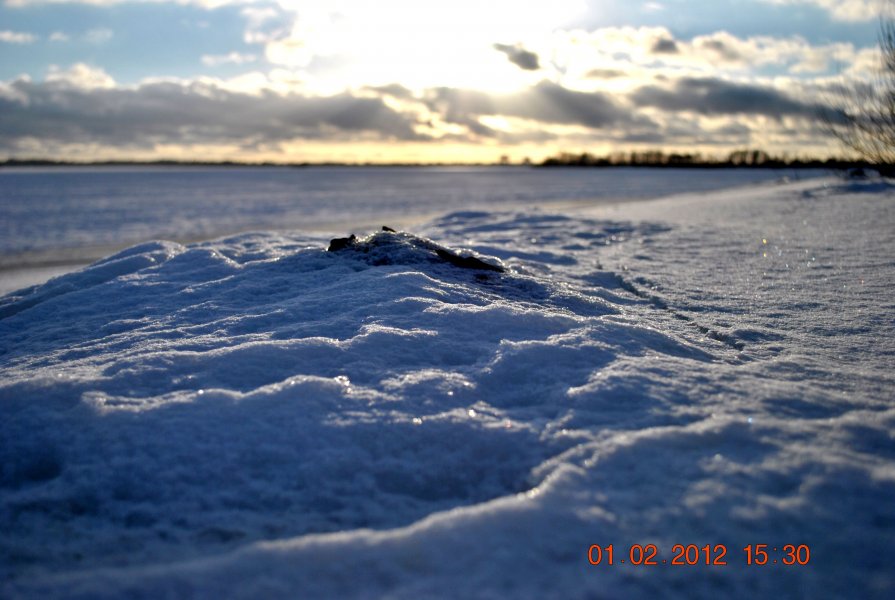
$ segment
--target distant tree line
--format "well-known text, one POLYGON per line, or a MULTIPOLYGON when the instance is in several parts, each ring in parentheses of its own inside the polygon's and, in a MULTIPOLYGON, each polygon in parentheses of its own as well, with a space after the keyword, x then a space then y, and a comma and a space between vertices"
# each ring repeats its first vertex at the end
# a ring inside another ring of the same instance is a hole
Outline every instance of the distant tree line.
POLYGON ((781 157, 773 156, 762 150, 743 149, 730 152, 725 158, 707 157, 697 153, 666 153, 660 150, 633 151, 626 153, 618 152, 603 156, 598 156, 587 152, 579 153, 564 152, 546 159, 539 165, 546 167, 568 166, 585 167, 615 167, 622 166, 645 167, 729 168, 822 168, 841 169, 877 167, 865 160, 851 160, 838 158, 812 159, 781 157))
MULTIPOLYGON (((666 153, 660 150, 647 150, 598 156, 587 152, 579 153, 563 152, 538 164, 525 157, 520 166, 565 167, 640 167, 685 168, 820 168, 840 170, 857 168, 874 169, 887 176, 895 175, 895 165, 889 170, 875 160, 850 160, 838 158, 814 159, 775 157, 761 150, 737 150, 729 153, 725 158, 709 157, 696 153, 666 153)), ((47 159, 10 159, 0 160, 0 167, 213 167, 235 168, 242 167, 259 168, 346 167, 412 167, 459 166, 453 163, 340 163, 336 162, 298 163, 157 160, 153 161, 104 160, 79 162, 47 159)), ((512 164, 507 156, 501 158, 497 165, 508 166, 512 164)), ((484 163, 465 163, 465 166, 489 166, 484 163)))

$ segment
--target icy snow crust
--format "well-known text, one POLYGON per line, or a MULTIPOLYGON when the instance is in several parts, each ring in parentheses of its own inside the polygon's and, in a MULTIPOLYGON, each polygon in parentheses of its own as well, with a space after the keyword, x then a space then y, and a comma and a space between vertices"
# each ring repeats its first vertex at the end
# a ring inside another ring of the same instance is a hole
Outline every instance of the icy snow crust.
POLYGON ((0 301, 0 595, 7 597, 599 597, 891 597, 895 589, 891 560, 895 544, 895 384, 891 371, 895 341, 895 191, 881 182, 847 184, 828 180, 685 197, 572 214, 459 212, 434 220, 419 236, 380 233, 363 241, 369 251, 326 252, 326 239, 259 233, 186 246, 162 241, 144 244, 0 301), (653 543, 670 563, 673 544, 727 545, 727 566, 619 565, 631 545, 653 543), (807 544, 809 566, 745 566, 745 544, 807 544), (461 268, 439 259, 433 242, 506 268, 503 273, 461 268), (586 557, 590 544, 615 546, 616 565, 591 566, 586 557))

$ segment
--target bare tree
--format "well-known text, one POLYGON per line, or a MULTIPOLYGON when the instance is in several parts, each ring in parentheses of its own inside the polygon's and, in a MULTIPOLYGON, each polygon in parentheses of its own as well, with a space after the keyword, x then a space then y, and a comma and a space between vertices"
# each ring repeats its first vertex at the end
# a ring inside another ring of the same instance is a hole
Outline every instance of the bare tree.
POLYGON ((895 0, 887 0, 881 13, 878 38, 880 53, 880 65, 874 78, 868 81, 851 83, 840 86, 834 93, 834 97, 822 117, 828 131, 844 145, 868 162, 877 166, 881 173, 895 176, 895 15, 895 0))

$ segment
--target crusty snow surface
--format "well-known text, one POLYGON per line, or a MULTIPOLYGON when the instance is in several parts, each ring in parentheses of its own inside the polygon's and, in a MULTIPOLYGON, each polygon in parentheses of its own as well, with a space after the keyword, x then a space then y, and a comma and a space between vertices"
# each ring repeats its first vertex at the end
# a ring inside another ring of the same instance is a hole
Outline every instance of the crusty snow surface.
POLYGON ((185 246, 168 242, 144 243, 75 272, 0 299, 0 596, 14 598, 562 597, 567 598, 891 598, 895 593, 895 213, 895 188, 878 180, 850 182, 829 178, 569 212, 453 212, 410 234, 376 233, 363 248, 327 252, 325 239, 260 232, 185 246), (726 546, 726 565, 671 565, 673 545, 726 546), (432 242, 506 266, 506 273, 462 268, 439 259, 432 242), (633 544, 657 546, 657 566, 621 564, 633 544), (782 565, 786 543, 810 548, 808 565, 782 565), (769 564, 747 566, 744 545, 768 544, 769 564), (615 564, 590 565, 590 545, 614 546, 615 564))

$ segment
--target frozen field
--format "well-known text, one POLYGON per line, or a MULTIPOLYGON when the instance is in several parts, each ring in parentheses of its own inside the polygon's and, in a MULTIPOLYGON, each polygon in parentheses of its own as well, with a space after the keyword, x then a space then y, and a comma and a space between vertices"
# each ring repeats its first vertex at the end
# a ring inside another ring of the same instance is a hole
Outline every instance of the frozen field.
POLYGON ((191 244, 149 241, 0 301, 0 595, 12 598, 225 597, 706 598, 891 598, 895 593, 895 294, 895 188, 878 180, 851 182, 827 178, 609 205, 532 208, 524 201, 453 209, 403 233, 379 232, 357 245, 327 253, 328 236, 268 231, 191 244), (440 247, 475 255, 504 271, 460 267, 440 247), (614 564, 591 565, 591 545, 613 546, 614 564), (655 565, 640 565, 634 544, 654 550, 655 565))
POLYGON ((468 209, 519 209, 533 205, 559 208, 662 196, 677 192, 701 191, 776 180, 785 176, 818 177, 823 171, 752 169, 687 170, 677 169, 545 169, 485 167, 421 168, 384 167, 374 168, 326 167, 292 168, 86 167, 70 168, 0 168, 0 296, 83 266, 135 244, 160 238, 187 244, 247 231, 326 232, 369 229, 387 221, 395 226, 415 226, 447 212, 468 209))

